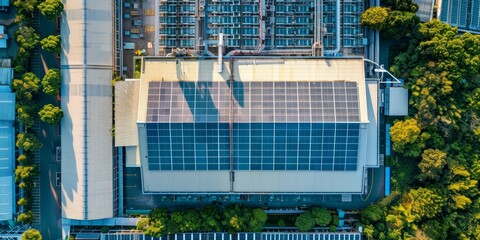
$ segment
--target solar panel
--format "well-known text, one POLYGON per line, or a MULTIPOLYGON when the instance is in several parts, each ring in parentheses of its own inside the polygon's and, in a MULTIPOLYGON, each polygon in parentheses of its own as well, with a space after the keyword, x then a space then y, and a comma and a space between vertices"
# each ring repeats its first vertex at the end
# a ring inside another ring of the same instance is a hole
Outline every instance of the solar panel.
POLYGON ((161 170, 165 171, 180 170, 230 170, 230 141, 229 118, 233 114, 233 170, 301 170, 324 171, 355 171, 357 167, 360 123, 359 118, 358 93, 356 82, 233 82, 233 112, 230 114, 230 86, 224 82, 150 82, 147 109, 147 141, 149 170, 161 170))
MULTIPOLYGON (((299 121, 312 122, 359 122, 358 89, 355 82, 270 82, 266 83, 256 82, 233 82, 233 116, 235 122, 295 122, 299 121)), ((147 110, 147 122, 228 122, 230 114, 230 86, 224 82, 150 82, 147 110)))

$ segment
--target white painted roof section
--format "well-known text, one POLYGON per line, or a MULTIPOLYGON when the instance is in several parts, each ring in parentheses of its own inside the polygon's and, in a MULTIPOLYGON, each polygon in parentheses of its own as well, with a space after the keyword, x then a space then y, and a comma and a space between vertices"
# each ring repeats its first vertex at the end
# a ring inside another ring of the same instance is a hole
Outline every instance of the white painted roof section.
POLYGON ((366 95, 367 103, 367 107, 369 123, 367 126, 367 139, 365 144, 366 146, 366 167, 379 167, 379 162, 378 155, 379 157, 378 140, 379 130, 378 103, 379 99, 378 92, 378 81, 366 81, 367 91, 367 97, 366 95))
MULTIPOLYGON (((366 107, 366 98, 361 96, 366 96, 364 65, 363 59, 359 58, 343 59, 257 59, 252 58, 248 59, 235 59, 233 68, 235 81, 350 81, 357 82, 358 86, 360 117, 360 122, 368 122, 368 117, 366 107)), ((223 73, 218 73, 218 63, 215 59, 202 60, 165 59, 158 58, 144 58, 142 71, 139 97, 138 118, 138 122, 146 122, 146 116, 148 97, 148 82, 155 81, 228 81, 231 70, 229 61, 224 61, 223 73)))
POLYGON ((388 103, 388 113, 387 111, 388 116, 404 116, 408 115, 408 90, 402 87, 389 87, 385 90, 387 91, 388 103))
POLYGON ((61 25, 62 47, 61 69, 62 75, 61 98, 61 106, 64 112, 64 116, 61 122, 62 168, 62 217, 71 219, 90 220, 109 218, 113 217, 113 186, 112 137, 110 131, 112 127, 112 88, 111 84, 113 63, 112 43, 113 39, 112 20, 112 1, 79 0, 64 0, 64 10, 61 25))
POLYGON ((126 81, 119 81, 115 83, 115 102, 118 107, 115 110, 115 146, 138 146, 138 137, 136 121, 137 121, 138 103, 138 97, 140 82, 139 80, 130 80, 126 81))
POLYGON ((273 192, 290 193, 361 193, 363 188, 363 169, 360 163, 357 171, 235 171, 235 179, 234 186, 235 192, 242 192, 265 193, 273 192))

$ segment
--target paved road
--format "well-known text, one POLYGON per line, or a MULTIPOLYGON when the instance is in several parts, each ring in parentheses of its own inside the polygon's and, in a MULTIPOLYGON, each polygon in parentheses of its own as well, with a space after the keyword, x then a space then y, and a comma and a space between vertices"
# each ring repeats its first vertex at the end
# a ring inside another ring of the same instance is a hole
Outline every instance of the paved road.
MULTIPOLYGON (((56 184, 56 173, 60 171, 60 163, 56 161, 56 147, 60 145, 59 125, 51 126, 41 121, 39 138, 43 145, 43 147, 40 151, 40 230, 44 239, 54 240, 61 239, 61 224, 60 189, 56 184)), ((52 54, 41 50, 41 56, 40 67, 36 73, 41 79, 45 73, 45 70, 49 68, 58 68, 56 57, 52 54)), ((56 27, 54 22, 46 20, 42 15, 40 18, 40 34, 42 38, 52 34, 56 34, 56 27)), ((40 97, 40 106, 50 103, 58 106, 59 104, 55 97, 47 96, 42 93, 40 97)))

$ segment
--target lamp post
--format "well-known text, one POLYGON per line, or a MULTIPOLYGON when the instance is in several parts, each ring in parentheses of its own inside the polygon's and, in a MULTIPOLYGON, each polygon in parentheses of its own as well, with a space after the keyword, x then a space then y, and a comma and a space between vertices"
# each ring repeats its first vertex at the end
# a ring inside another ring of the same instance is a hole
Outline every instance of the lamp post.
POLYGON ((370 63, 379 68, 375 68, 374 71, 374 72, 379 73, 381 73, 381 77, 379 79, 379 83, 403 83, 391 73, 387 70, 385 69, 383 64, 381 65, 371 60, 363 58, 364 62, 370 63), (394 81, 383 81, 383 74, 386 73, 393 78, 394 81))

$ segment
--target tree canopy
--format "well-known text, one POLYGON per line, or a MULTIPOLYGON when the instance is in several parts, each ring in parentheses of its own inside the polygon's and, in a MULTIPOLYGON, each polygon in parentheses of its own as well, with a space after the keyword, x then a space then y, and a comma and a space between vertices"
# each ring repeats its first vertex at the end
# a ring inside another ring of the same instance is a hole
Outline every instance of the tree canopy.
POLYGON ((41 120, 51 125, 53 125, 58 124, 58 123, 61 119, 63 116, 63 111, 58 107, 51 104, 46 104, 38 113, 38 114, 41 120))
POLYGON ((391 129, 391 138, 395 155, 389 158, 389 163, 392 168, 392 194, 400 196, 387 205, 376 204, 378 212, 368 208, 363 211, 361 219, 365 227, 365 233, 373 239, 477 239, 480 234, 480 193, 478 181, 480 180, 480 148, 477 147, 480 141, 480 123, 478 115, 480 106, 480 36, 469 33, 459 34, 458 29, 436 20, 425 23, 419 23, 407 37, 410 44, 400 47, 400 54, 394 58, 394 63, 390 68, 393 74, 405 80, 405 87, 411 91, 409 116, 405 120, 397 121, 391 129), (379 209, 384 209, 383 217, 379 209))
POLYGON ((159 237, 165 234, 169 233, 196 232, 201 231, 205 232, 214 231, 218 232, 225 231, 232 233, 237 232, 261 232, 267 219, 267 214, 262 209, 254 208, 249 208, 239 204, 232 204, 223 208, 219 208, 213 205, 207 205, 200 209, 196 209, 176 210, 170 213, 165 209, 155 209, 151 211, 148 217, 140 220, 137 225, 137 229, 150 236, 159 237))
POLYGON ((30 228, 22 234, 22 240, 42 240, 42 237, 40 232, 36 229, 30 228))
POLYGON ((50 35, 45 38, 41 40, 41 48, 45 50, 52 53, 60 53, 61 49, 61 36, 59 35, 50 35))
POLYGON ((397 152, 405 156, 410 157, 418 157, 425 146, 426 141, 429 139, 429 135, 426 133, 421 133, 421 130, 417 122, 417 120, 412 118, 404 121, 396 121, 394 125, 390 128, 391 140, 393 143, 393 149, 397 152))
POLYGON ((42 145, 39 140, 34 134, 28 133, 19 133, 17 136, 16 147, 19 148, 23 148, 24 151, 31 151, 36 150, 42 147, 42 145))
POLYGON ((15 181, 18 182, 22 180, 27 182, 31 180, 34 176, 38 175, 38 168, 37 170, 36 166, 25 166, 19 165, 15 170, 15 181))
POLYGON ((49 69, 42 79, 41 83, 43 87, 43 92, 48 95, 54 96, 59 94, 60 89, 61 79, 60 71, 57 69, 49 69))
POLYGON ((52 20, 60 16, 64 8, 64 6, 61 0, 45 0, 38 5, 38 8, 41 14, 43 15, 48 19, 52 20))
POLYGON ((34 115, 37 110, 36 111, 37 107, 35 104, 28 104, 30 105, 24 104, 16 104, 17 118, 19 122, 23 123, 26 128, 31 128, 35 122, 34 115))
POLYGON ((315 207, 314 207, 310 210, 311 212, 313 217, 314 217, 316 225, 322 227, 329 225, 332 220, 332 216, 329 210, 325 208, 315 207))
POLYGON ((361 16, 361 25, 369 27, 375 30, 383 30, 385 26, 388 15, 389 10, 387 8, 381 7, 371 7, 373 8, 368 8, 361 16))
POLYGON ((40 38, 39 34, 36 33, 34 28, 26 26, 21 26, 20 28, 15 31, 14 36, 15 36, 15 40, 19 46, 19 48, 17 54, 17 58, 21 62, 22 62, 27 58, 30 56, 30 52, 40 43, 40 38))
POLYGON ((310 212, 306 212, 301 214, 296 218, 295 225, 301 232, 306 232, 313 228, 315 225, 315 219, 310 212))
POLYGON ((444 167, 446 164, 446 158, 447 154, 444 152, 440 150, 436 149, 425 149, 421 156, 422 159, 418 166, 421 170, 420 179, 433 179, 437 180, 440 176, 444 167))
POLYGON ((30 17, 31 15, 35 10, 38 4, 38 1, 36 0, 13 0, 13 5, 16 7, 18 16, 19 15, 23 15, 23 17, 30 17))
MULTIPOLYGON (((34 216, 33 212, 30 210, 24 213, 19 214, 17 218, 17 221, 20 222, 31 224, 33 220, 34 216)), ((23 236, 22 234, 22 239, 24 239, 23 236)), ((31 234, 34 236, 36 235, 31 234)), ((29 238, 24 238, 27 239, 29 238)))
POLYGON ((402 11, 406 12, 410 12, 414 13, 417 12, 418 8, 418 5, 411 0, 383 0, 382 3, 391 8, 394 10, 402 11))
POLYGON ((12 90, 14 90, 16 95, 16 99, 20 102, 22 103, 26 103, 31 101, 33 97, 33 94, 37 92, 40 86, 40 79, 33 73, 29 72, 24 74, 23 75, 21 79, 14 79, 12 83, 12 90))

